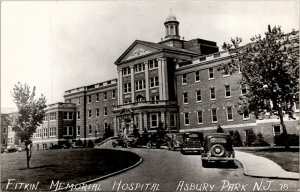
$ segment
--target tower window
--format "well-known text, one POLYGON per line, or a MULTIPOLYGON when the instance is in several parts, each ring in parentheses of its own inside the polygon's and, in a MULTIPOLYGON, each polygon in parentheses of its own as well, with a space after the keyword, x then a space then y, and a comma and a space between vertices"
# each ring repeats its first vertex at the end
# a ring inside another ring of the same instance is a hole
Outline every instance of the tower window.
POLYGON ((197 114, 198 120, 198 124, 202 124, 203 122, 203 120, 202 111, 198 111, 197 114))
POLYGON ((201 97, 201 92, 202 91, 198 90, 196 92, 196 100, 197 102, 201 102, 202 98, 201 97))
POLYGON ((215 88, 211 87, 213 88, 210 88, 210 96, 211 100, 214 100, 216 98, 215 93, 215 88))
POLYGON ((186 74, 183 74, 182 77, 182 82, 183 86, 185 84, 187 84, 187 79, 185 78, 187 78, 186 74))
POLYGON ((227 114, 227 121, 233 121, 233 118, 232 107, 228 107, 226 108, 227 114))
POLYGON ((214 77, 214 72, 213 68, 209 68, 209 79, 213 79, 214 77))
POLYGON ((184 92, 183 95, 183 103, 186 104, 188 103, 188 96, 187 92, 184 92))
POLYGON ((231 96, 230 85, 225 85, 225 97, 230 97, 231 96))
POLYGON ((214 123, 218 121, 217 114, 217 109, 213 108, 215 109, 211 109, 212 122, 214 123))
POLYGON ((184 113, 184 123, 185 125, 189 125, 189 113, 187 112, 188 113, 184 113))
POLYGON ((198 82, 200 81, 200 73, 201 72, 197 71, 195 73, 195 81, 198 82))

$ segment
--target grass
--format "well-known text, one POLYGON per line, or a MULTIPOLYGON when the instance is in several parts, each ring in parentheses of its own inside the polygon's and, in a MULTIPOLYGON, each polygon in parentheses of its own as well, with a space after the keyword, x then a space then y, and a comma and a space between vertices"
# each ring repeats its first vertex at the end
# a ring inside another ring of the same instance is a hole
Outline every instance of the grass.
MULTIPOLYGON (((59 150, 39 151, 33 152, 30 164, 30 169, 26 169, 26 156, 25 152, 15 153, 1 154, 1 187, 2 191, 6 189, 8 179, 15 179, 14 183, 18 182, 29 183, 35 183, 39 180, 39 190, 49 190, 52 179, 55 182, 59 180, 60 182, 77 184, 89 180, 117 171, 130 166, 139 161, 140 157, 130 152, 100 149, 77 149, 63 150, 57 149, 59 150)), ((14 189, 15 186, 11 185, 10 189, 14 189)))
POLYGON ((239 150, 267 158, 275 162, 283 168, 284 170, 292 172, 296 172, 299 173, 299 149, 295 148, 291 148, 289 151, 285 151, 285 149, 283 148, 276 148, 256 149, 249 149, 245 148, 243 149, 239 149, 239 150))

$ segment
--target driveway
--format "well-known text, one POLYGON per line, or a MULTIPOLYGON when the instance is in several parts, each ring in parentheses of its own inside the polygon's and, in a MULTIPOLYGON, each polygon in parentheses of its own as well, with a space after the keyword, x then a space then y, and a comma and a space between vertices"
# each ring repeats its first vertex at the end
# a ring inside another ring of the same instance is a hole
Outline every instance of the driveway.
POLYGON ((219 167, 213 166, 209 168, 203 168, 201 162, 201 155, 183 155, 179 152, 169 151, 161 149, 121 149, 124 150, 129 150, 139 155, 143 158, 143 162, 135 168, 110 178, 97 182, 97 184, 101 184, 101 189, 104 191, 121 191, 125 190, 130 191, 198 191, 258 191, 264 189, 264 191, 297 191, 299 182, 297 181, 281 180, 262 178, 254 178, 243 175, 243 169, 239 163, 235 167, 227 168, 224 166, 219 167))

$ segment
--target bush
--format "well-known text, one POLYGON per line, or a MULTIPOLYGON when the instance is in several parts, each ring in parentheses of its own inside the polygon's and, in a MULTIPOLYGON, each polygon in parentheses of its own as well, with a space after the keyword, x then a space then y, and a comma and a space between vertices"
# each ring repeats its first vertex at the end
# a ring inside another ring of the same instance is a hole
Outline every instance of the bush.
POLYGON ((252 146, 270 146, 270 144, 265 141, 263 136, 260 131, 257 135, 257 136, 255 140, 252 144, 252 146))
POLYGON ((247 130, 246 138, 245 145, 246 146, 252 146, 252 143, 255 141, 256 137, 256 136, 252 129, 251 129, 247 130))
POLYGON ((233 146, 238 147, 243 146, 243 145, 240 134, 239 133, 236 129, 233 134, 233 146))
MULTIPOLYGON (((288 142, 289 146, 299 146, 299 135, 293 134, 292 135, 290 134, 287 135, 288 139, 288 142)), ((281 135, 276 135, 274 138, 274 142, 276 146, 285 146, 285 141, 283 133, 279 134, 281 135)))
POLYGON ((87 146, 89 148, 93 148, 94 147, 94 143, 90 140, 89 139, 87 146))

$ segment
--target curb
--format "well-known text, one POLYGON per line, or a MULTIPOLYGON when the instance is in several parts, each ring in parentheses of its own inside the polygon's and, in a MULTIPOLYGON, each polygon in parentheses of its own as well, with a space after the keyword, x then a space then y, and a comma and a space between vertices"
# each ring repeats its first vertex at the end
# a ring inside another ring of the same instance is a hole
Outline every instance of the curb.
POLYGON ((255 175, 247 173, 246 169, 244 168, 246 167, 244 167, 242 162, 235 158, 235 160, 239 162, 243 168, 243 173, 244 175, 256 178, 262 178, 275 179, 290 180, 299 180, 299 178, 289 177, 272 176, 265 176, 255 175))
MULTIPOLYGON (((114 176, 121 173, 126 172, 126 171, 134 168, 143 162, 143 158, 139 155, 138 156, 140 157, 140 160, 136 163, 133 165, 123 169, 106 175, 90 180, 80 183, 79 183, 75 185, 79 185, 81 186, 85 184, 89 184, 94 182, 103 180, 110 177, 114 176)), ((73 188, 71 187, 67 187, 69 188, 65 188, 60 190, 52 190, 55 191, 67 191, 73 188)), ((118 151, 122 151, 120 150, 115 150, 118 151)), ((134 153, 135 154, 137 155, 138 154, 134 153)), ((112 150, 114 150, 113 148, 112 150)))

